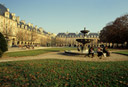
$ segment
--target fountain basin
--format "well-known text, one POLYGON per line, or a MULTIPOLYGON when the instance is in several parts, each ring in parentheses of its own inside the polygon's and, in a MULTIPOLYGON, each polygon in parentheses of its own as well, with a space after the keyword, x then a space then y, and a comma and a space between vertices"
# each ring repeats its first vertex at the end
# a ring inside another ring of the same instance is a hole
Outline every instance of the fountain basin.
POLYGON ((74 50, 65 50, 65 54, 72 55, 84 55, 88 54, 88 50, 84 50, 83 52, 74 50))
POLYGON ((82 30, 81 29, 81 33, 88 33, 90 31, 88 30, 84 30, 86 29, 82 30))
POLYGON ((85 37, 87 35, 85 34, 89 32, 89 31, 88 29, 87 31, 85 27, 83 31, 82 29, 81 32, 84 36, 84 37, 80 39, 76 39, 77 42, 81 43, 81 45, 78 45, 77 48, 78 51, 71 50, 73 51, 69 50, 67 50, 66 49, 65 54, 72 55, 87 55, 88 53, 88 49, 84 50, 86 42, 87 43, 89 43, 94 40, 90 39, 89 39, 85 37), (79 52, 79 50, 80 50, 80 51, 79 52))

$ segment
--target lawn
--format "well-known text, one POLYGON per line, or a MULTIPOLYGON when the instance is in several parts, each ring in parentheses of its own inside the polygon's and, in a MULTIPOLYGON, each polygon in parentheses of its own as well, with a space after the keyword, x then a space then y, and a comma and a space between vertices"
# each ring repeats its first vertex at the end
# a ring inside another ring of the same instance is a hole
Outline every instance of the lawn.
POLYGON ((128 50, 124 51, 113 52, 116 53, 126 55, 128 55, 128 50))
POLYGON ((15 57, 29 56, 36 56, 40 54, 51 52, 57 52, 67 50, 76 50, 76 48, 72 47, 63 47, 65 48, 61 47, 63 48, 54 48, 42 49, 34 50, 24 51, 10 52, 4 54, 4 56, 15 57))
POLYGON ((65 60, 32 60, 30 61, 11 62, 4 63, 0 63, 0 87, 43 87, 86 87, 124 87, 128 86, 128 61, 116 62, 89 62, 65 60))

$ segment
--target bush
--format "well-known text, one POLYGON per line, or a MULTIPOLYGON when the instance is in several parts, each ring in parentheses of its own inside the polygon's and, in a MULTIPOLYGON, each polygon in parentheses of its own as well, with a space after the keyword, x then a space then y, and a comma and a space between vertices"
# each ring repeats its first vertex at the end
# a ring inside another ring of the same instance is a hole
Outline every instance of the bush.
POLYGON ((0 56, 3 56, 1 54, 6 51, 8 50, 7 42, 6 41, 2 33, 0 31, 0 49, 1 53, 0 51, 0 56))

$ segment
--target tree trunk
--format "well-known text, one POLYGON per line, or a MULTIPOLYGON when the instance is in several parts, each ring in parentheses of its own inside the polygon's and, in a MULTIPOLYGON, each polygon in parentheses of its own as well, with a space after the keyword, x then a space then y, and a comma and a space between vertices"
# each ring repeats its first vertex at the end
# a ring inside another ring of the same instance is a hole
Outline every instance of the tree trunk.
POLYGON ((109 49, 110 47, 110 42, 108 47, 109 49))
POLYGON ((116 48, 119 48, 118 42, 116 48))
POLYGON ((107 41, 106 44, 105 46, 107 46, 107 41))
POLYGON ((124 44, 123 46, 124 43, 122 43, 121 46, 121 48, 124 48, 124 44))
POLYGON ((126 48, 128 48, 128 40, 127 43, 126 48))
POLYGON ((114 44, 113 42, 111 48, 114 48, 114 44))

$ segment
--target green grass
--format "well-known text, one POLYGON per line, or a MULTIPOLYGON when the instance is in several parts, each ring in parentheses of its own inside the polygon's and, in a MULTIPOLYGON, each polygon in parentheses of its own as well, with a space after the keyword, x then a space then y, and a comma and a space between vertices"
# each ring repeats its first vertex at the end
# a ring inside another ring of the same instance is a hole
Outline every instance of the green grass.
POLYGON ((76 51, 76 48, 69 47, 66 47, 62 48, 54 48, 42 49, 34 50, 24 51, 10 52, 3 54, 10 57, 17 57, 30 56, 34 56, 45 53, 52 52, 57 52, 67 50, 74 50, 75 49, 76 51))
POLYGON ((77 61, 59 60, 34 60, 32 61, 13 62, 1 63, 0 64, 0 87, 23 87, 21 86, 28 87, 71 87, 114 87, 124 87, 128 86, 128 61, 116 62, 87 62, 77 61))
POLYGON ((113 52, 116 53, 126 55, 128 55, 128 49, 127 51, 123 51, 113 52))

